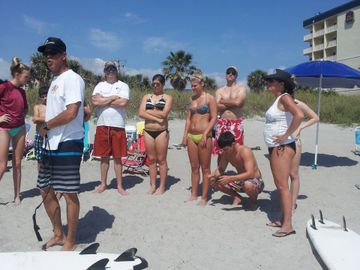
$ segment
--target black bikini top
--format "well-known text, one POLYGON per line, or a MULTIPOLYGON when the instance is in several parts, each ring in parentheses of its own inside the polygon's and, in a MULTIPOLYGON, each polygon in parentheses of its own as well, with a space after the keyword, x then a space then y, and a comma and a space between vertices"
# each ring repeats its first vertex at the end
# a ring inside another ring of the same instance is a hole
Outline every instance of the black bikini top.
POLYGON ((152 95, 147 99, 145 109, 148 110, 153 110, 154 108, 158 110, 162 110, 161 111, 164 109, 166 102, 162 95, 158 102, 154 104, 152 100, 152 95))

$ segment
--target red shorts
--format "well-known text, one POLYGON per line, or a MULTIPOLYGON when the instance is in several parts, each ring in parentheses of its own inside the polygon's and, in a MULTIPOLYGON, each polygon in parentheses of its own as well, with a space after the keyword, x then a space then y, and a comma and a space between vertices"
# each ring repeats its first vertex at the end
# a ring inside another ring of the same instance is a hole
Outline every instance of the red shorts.
POLYGON ((119 158, 127 156, 127 150, 126 133, 124 128, 111 127, 105 126, 97 126, 95 138, 94 143, 94 150, 93 155, 100 157, 107 157, 112 156, 115 158, 119 158))
POLYGON ((215 139, 214 148, 213 150, 214 154, 218 154, 221 152, 221 148, 218 146, 217 141, 220 135, 225 132, 228 131, 232 132, 235 138, 235 142, 241 144, 239 145, 243 145, 244 141, 244 119, 240 118, 236 120, 230 120, 222 118, 218 118, 217 122, 217 126, 215 132, 215 139))

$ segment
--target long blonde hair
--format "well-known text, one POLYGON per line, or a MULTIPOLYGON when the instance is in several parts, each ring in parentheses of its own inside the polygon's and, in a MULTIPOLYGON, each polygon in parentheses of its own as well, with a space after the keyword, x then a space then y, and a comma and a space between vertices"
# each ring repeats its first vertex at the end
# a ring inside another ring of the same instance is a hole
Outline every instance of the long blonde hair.
POLYGON ((13 57, 12 62, 10 68, 11 73, 12 77, 14 77, 16 73, 21 73, 25 70, 30 71, 30 68, 26 65, 20 62, 22 61, 17 57, 13 57))

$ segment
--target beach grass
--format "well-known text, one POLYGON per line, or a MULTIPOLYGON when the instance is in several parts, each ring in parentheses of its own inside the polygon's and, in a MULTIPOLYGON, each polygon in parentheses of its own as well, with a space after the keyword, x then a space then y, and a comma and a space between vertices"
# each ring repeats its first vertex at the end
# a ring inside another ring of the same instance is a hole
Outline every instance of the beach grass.
MULTIPOLYGON (((321 122, 349 126, 353 126, 360 125, 360 95, 341 95, 333 91, 327 92, 323 91, 321 97, 321 107, 320 116, 321 122)), ((247 94, 244 110, 245 117, 264 116, 266 111, 274 100, 272 95, 267 92, 254 93, 250 91, 247 94)), ((170 114, 170 119, 184 119, 188 107, 189 101, 192 91, 187 91, 181 92, 174 90, 167 90, 166 93, 172 95, 174 99, 174 105, 170 114)), ((142 89, 133 88, 131 91, 130 101, 127 108, 127 118, 132 119, 137 118, 138 110, 143 95, 152 90, 145 91, 142 89)), ((306 103, 317 113, 317 102, 318 94, 317 90, 307 89, 305 90, 298 90, 295 94, 296 98, 306 103)), ((27 97, 29 106, 29 110, 28 114, 32 117, 34 104, 39 103, 38 92, 37 88, 31 88, 27 90, 27 97)), ((87 88, 85 95, 87 101, 91 100, 92 89, 87 88)), ((214 95, 215 91, 211 90, 208 92, 214 95)))

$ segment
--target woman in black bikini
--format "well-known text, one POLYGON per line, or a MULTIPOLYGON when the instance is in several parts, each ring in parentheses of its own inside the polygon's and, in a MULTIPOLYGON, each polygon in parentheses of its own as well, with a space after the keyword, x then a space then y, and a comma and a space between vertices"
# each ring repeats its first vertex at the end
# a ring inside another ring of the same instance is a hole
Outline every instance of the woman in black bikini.
POLYGON ((145 145, 149 161, 150 187, 149 194, 159 195, 165 193, 165 186, 167 178, 167 173, 168 169, 167 164, 167 153, 169 140, 168 121, 168 115, 171 109, 173 102, 173 97, 164 93, 165 76, 157 74, 152 77, 152 94, 145 94, 142 99, 139 110, 139 116, 145 120, 145 126, 144 133, 145 145), (157 190, 156 188, 157 164, 159 164, 160 176, 160 185, 157 190))

